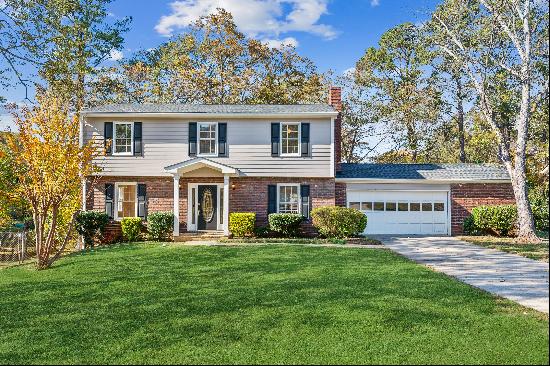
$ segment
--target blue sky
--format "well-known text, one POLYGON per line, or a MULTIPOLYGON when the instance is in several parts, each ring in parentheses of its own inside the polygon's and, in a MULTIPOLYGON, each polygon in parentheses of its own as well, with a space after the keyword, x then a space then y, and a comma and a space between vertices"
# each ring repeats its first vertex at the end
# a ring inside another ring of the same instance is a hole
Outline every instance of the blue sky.
MULTIPOLYGON (((322 71, 332 70, 336 73, 341 73, 352 67, 368 47, 376 45, 381 35, 393 26, 407 21, 415 23, 425 20, 438 1, 434 0, 410 0, 406 1, 392 0, 190 0, 168 1, 116 0, 109 6, 110 17, 115 18, 132 16, 133 20, 130 31, 126 35, 124 48, 119 52, 113 52, 108 64, 123 56, 128 56, 137 50, 152 48, 164 42, 171 36, 182 32, 188 24, 199 16, 213 12, 219 6, 233 13, 239 29, 249 36, 258 38, 275 45, 281 42, 296 44, 299 53, 312 59, 322 71)), ((24 92, 20 87, 3 93, 11 102, 20 102, 24 97, 24 92)), ((0 130, 10 125, 10 117, 0 110, 0 130)))

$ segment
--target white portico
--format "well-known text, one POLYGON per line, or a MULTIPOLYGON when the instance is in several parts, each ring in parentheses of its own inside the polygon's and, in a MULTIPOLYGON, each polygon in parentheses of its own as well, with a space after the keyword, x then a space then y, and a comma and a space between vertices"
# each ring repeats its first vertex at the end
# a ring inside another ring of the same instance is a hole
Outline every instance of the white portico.
POLYGON ((223 231, 225 235, 229 235, 229 178, 239 176, 238 169, 204 158, 199 157, 165 167, 165 171, 173 175, 174 193, 173 203, 174 221, 174 236, 179 236, 180 230, 180 178, 196 178, 193 183, 188 183, 187 218, 187 231, 223 231), (221 178, 223 176, 223 184, 216 179, 214 183, 212 178, 221 178))

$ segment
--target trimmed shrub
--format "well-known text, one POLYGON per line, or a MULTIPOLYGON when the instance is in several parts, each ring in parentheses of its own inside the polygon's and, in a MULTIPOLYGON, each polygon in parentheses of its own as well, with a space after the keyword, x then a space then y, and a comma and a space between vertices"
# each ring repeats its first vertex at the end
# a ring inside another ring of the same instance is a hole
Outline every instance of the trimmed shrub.
POLYGON ((173 231, 174 223, 174 214, 170 211, 166 212, 155 212, 148 215, 147 220, 147 227, 149 234, 150 239, 158 241, 166 240, 170 235, 173 231))
POLYGON ((240 212, 236 212, 234 213, 230 213, 229 218, 229 231, 236 237, 241 237, 250 236, 254 235, 256 216, 256 213, 240 212))
POLYGON ((140 238, 142 227, 142 219, 138 217, 129 217, 121 219, 121 223, 122 233, 124 240, 131 242, 135 241, 140 238))
POLYGON ((85 248, 93 248, 96 237, 104 233, 105 226, 109 223, 109 215, 103 212, 93 211, 82 211, 77 214, 75 221, 75 228, 78 233, 83 236, 85 248))
POLYGON ((364 232, 367 224, 367 216, 357 209, 335 206, 323 206, 312 210, 311 214, 313 225, 319 232, 322 235, 329 238, 343 238, 360 235, 364 232))
POLYGON ((540 191, 531 190, 529 193, 529 199, 533 213, 536 229, 544 231, 548 231, 549 227, 549 207, 548 194, 540 191))
POLYGON ((508 236, 514 231, 517 225, 517 209, 515 205, 498 205, 496 206, 480 206, 476 207, 472 210, 473 224, 483 232, 501 236, 508 236))
POLYGON ((260 238, 268 238, 272 236, 273 236, 273 232, 270 230, 268 226, 261 226, 254 229, 254 233, 255 237, 260 238))
POLYGON ((482 234, 481 230, 476 226, 472 214, 464 219, 463 226, 463 232, 468 235, 478 235, 482 234))
POLYGON ((299 214, 281 213, 273 213, 268 216, 269 225, 269 229, 285 237, 295 237, 299 236, 300 232, 300 224, 305 220, 304 216, 299 214))

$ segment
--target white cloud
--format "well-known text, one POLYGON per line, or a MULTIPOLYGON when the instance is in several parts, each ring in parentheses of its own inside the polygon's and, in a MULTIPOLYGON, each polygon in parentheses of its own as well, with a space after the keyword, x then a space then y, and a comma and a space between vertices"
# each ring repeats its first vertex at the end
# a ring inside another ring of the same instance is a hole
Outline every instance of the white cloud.
POLYGON ((372 8, 373 7, 376 7, 380 5, 380 0, 371 0, 370 4, 372 8))
POLYGON ((165 36, 170 36, 177 30, 187 27, 201 16, 215 13, 219 7, 232 13, 236 24, 242 32, 251 37, 259 38, 268 42, 280 39, 280 35, 289 32, 304 32, 317 35, 327 39, 334 39, 339 34, 332 26, 319 23, 321 16, 328 13, 327 8, 328 0, 180 0, 170 3, 171 14, 162 16, 155 28, 158 33, 165 36))
POLYGON ((121 60, 124 56, 123 52, 120 51, 115 49, 112 49, 110 52, 109 60, 113 61, 117 61, 121 60))
POLYGON ((291 37, 287 37, 283 39, 267 39, 263 40, 264 43, 271 48, 282 48, 283 46, 287 46, 298 47, 299 43, 295 38, 291 37))

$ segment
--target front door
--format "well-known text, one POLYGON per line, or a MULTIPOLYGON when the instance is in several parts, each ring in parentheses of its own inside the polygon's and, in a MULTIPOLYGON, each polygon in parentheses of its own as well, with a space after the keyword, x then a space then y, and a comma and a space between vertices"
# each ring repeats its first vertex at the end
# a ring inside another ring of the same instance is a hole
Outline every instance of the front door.
POLYGON ((198 188, 198 221, 197 219, 198 226, 198 230, 217 230, 217 185, 199 185, 198 188))

